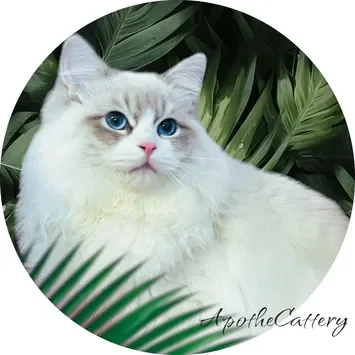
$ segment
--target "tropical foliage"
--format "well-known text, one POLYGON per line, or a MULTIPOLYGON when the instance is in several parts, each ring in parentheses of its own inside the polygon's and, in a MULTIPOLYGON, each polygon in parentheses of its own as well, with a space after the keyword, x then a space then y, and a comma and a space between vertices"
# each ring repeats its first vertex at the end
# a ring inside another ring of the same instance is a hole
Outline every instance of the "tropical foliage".
MULTIPOLYGON (((224 340, 226 336, 238 331, 237 327, 228 329, 224 332, 213 322, 202 324, 191 325, 182 329, 178 328, 189 320, 210 307, 200 307, 168 319, 154 328, 146 328, 152 322, 188 299, 189 295, 181 295, 181 289, 174 289, 158 296, 129 312, 109 326, 104 326, 112 319, 123 311, 142 294, 149 292, 149 288, 159 280, 161 276, 153 278, 126 292, 120 292, 125 285, 139 269, 143 265, 138 265, 124 272, 98 292, 94 292, 121 261, 122 256, 104 268, 75 292, 72 291, 76 284, 88 271, 93 265, 100 254, 100 251, 93 255, 76 270, 62 281, 58 281, 63 275, 68 265, 80 248, 80 244, 73 248, 58 264, 46 278, 38 281, 38 277, 45 266, 56 245, 54 243, 43 256, 31 271, 30 276, 37 284, 40 289, 54 305, 73 321, 87 330, 110 342, 133 349, 152 353, 181 355, 214 351, 235 345, 247 340, 249 338, 238 336, 234 339, 224 340), (112 302, 112 296, 124 293, 112 302)), ((30 249, 21 256, 23 262, 30 249)), ((211 314, 215 313, 215 309, 211 309, 211 314)))
MULTIPOLYGON (((108 64, 119 69, 143 71, 150 70, 162 72, 192 53, 202 50, 208 57, 208 66, 200 102, 200 118, 211 137, 233 157, 246 161, 262 169, 275 171, 293 177, 337 201, 349 216, 352 210, 355 177, 351 142, 343 114, 335 96, 327 82, 317 68, 301 50, 275 30, 260 21, 236 11, 209 4, 178 0, 143 4, 117 11, 95 21, 79 31, 89 41, 108 64)), ((13 236, 14 209, 18 192, 22 158, 40 123, 39 114, 44 97, 55 81, 61 46, 60 44, 42 63, 24 88, 10 119, 3 146, 0 176, 1 180, 1 194, 5 218, 11 234, 13 236)), ((162 304, 173 303, 168 295, 163 299, 155 300, 144 309, 137 310, 137 323, 126 331, 122 331, 124 323, 117 325, 121 337, 106 334, 106 339, 123 344, 134 332, 134 328, 157 312, 164 312, 162 304)), ((69 282, 52 300, 56 305, 70 288, 69 282)), ((84 293, 91 291, 106 273, 105 269, 100 276, 87 286, 84 293)), ((63 310, 68 315, 75 307, 81 296, 63 310)), ((40 288, 45 292, 54 280, 50 279, 40 288)), ((77 278, 90 266, 91 260, 73 278, 77 278)), ((177 353, 196 351, 196 347, 187 347, 177 353)), ((95 308, 91 308, 81 317, 82 321, 95 308)), ((164 351, 164 347, 153 347, 154 352, 164 351)), ((147 287, 143 285, 140 289, 131 292, 144 292, 147 287)), ((147 345, 146 340, 137 341, 140 346, 147 345)), ((121 285, 117 280, 110 292, 121 285)), ((178 343, 186 334, 175 339, 178 343)))

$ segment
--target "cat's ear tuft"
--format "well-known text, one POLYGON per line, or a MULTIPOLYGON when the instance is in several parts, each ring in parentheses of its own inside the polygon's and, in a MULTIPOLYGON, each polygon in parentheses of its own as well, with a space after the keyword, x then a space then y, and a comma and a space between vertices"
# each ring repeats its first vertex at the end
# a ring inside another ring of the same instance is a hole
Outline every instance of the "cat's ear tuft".
POLYGON ((71 91, 84 86, 91 80, 105 75, 109 68, 85 39, 81 36, 77 34, 74 34, 65 41, 62 47, 61 55, 59 65, 59 76, 65 87, 71 91))
POLYGON ((205 54, 201 53, 197 53, 183 60, 163 74, 163 78, 168 84, 184 89, 197 96, 198 96, 202 87, 206 70, 207 63, 207 59, 205 54))

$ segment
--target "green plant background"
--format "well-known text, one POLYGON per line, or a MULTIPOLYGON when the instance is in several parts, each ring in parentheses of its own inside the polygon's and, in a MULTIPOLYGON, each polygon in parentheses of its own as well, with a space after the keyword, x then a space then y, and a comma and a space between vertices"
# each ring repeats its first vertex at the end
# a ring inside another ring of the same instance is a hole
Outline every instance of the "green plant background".
MULTIPOLYGON (((275 30, 258 20, 236 11, 210 4, 175 0, 143 4, 117 11, 95 21, 79 31, 90 42, 105 61, 113 67, 126 70, 162 72, 191 54, 202 51, 208 56, 208 66, 200 102, 200 119, 210 136, 232 156, 250 163, 264 170, 271 170, 291 176, 337 201, 347 215, 351 215, 354 193, 354 161, 350 138, 343 114, 335 96, 322 74, 300 49, 275 30)), ((14 210, 19 189, 19 180, 23 156, 40 123, 39 113, 45 96, 54 83, 61 48, 61 44, 44 60, 26 85, 13 111, 3 143, 1 166, 1 195, 4 213, 11 237, 13 236, 14 210)), ((181 349, 175 353, 187 353, 196 350, 196 345, 181 349)), ((164 347, 155 347, 153 352, 164 351, 164 347)), ((122 343, 113 337, 112 342, 122 343)))

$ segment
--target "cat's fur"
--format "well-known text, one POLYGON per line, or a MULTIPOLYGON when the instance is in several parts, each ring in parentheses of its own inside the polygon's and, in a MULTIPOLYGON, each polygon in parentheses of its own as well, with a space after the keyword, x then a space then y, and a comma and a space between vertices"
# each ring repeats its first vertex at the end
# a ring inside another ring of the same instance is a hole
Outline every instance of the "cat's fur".
POLYGON ((225 314, 236 314, 249 318, 263 306, 268 307, 270 317, 287 308, 298 307, 317 287, 333 263, 345 236, 349 221, 336 203, 286 176, 262 171, 250 165, 230 158, 208 135, 195 116, 206 65, 204 54, 197 54, 185 60, 164 74, 118 71, 107 66, 81 37, 74 35, 66 41, 63 47, 57 81, 42 107, 40 129, 33 139, 23 162, 20 194, 16 214, 18 240, 22 251, 35 241, 35 246, 26 263, 29 270, 54 240, 59 241, 50 260, 51 268, 79 241, 83 243, 71 270, 95 253, 102 246, 106 247, 89 276, 120 256, 126 254, 118 268, 119 274, 147 258, 147 263, 134 277, 135 284, 164 272, 166 277, 152 294, 183 285, 189 292, 198 292, 186 306, 217 304, 207 315, 211 316, 222 306, 225 314), (133 128, 125 133, 116 132, 105 126, 104 115, 113 110, 124 112, 133 128), (158 144, 151 160, 157 172, 128 172, 144 162, 144 153, 137 145, 148 140, 158 144), (167 118, 174 118, 181 126, 173 137, 159 137, 156 132, 157 124, 167 118))

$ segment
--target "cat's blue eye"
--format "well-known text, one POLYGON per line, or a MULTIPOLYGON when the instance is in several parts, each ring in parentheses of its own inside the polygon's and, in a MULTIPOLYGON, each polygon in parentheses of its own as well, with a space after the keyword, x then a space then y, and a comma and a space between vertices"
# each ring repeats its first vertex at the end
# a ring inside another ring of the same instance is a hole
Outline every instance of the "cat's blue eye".
POLYGON ((166 119, 159 124, 157 128, 157 133, 161 136, 171 136, 176 133, 177 128, 177 124, 175 120, 173 119, 166 119))
POLYGON ((112 111, 114 112, 109 112, 106 116, 106 122, 110 128, 114 129, 115 130, 122 130, 126 128, 128 124, 128 121, 124 114, 121 113, 117 111, 112 111))

